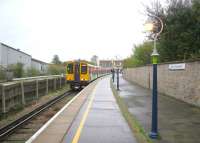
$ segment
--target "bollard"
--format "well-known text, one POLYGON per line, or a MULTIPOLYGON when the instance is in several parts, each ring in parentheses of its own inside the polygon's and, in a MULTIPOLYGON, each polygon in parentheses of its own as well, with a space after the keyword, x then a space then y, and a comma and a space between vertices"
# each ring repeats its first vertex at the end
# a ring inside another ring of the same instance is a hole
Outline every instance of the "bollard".
POLYGON ((119 69, 117 69, 117 90, 119 90, 119 69))

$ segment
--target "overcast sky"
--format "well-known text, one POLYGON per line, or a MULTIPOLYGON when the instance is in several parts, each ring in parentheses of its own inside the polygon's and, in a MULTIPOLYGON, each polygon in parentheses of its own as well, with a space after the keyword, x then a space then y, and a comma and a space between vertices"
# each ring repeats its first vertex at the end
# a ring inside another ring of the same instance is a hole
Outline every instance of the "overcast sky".
POLYGON ((111 59, 116 57, 124 58, 130 55, 134 44, 141 43, 145 37, 143 32, 144 30, 143 25, 145 22, 144 8, 143 4, 147 4, 148 0, 0 0, 0 42, 4 43, 32 55, 33 57, 46 62, 50 62, 54 54, 58 54, 61 60, 63 61, 75 59, 84 59, 89 60, 94 54, 99 56, 100 59, 111 59))

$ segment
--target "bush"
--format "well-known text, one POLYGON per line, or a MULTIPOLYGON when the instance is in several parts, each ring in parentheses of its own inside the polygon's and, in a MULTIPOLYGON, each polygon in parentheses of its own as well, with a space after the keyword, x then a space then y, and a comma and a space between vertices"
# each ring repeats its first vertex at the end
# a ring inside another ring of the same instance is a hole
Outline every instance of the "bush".
POLYGON ((40 72, 36 69, 32 67, 28 69, 27 68, 26 75, 26 76, 30 77, 35 76, 39 76, 40 74, 40 72))
POLYGON ((0 80, 5 80, 6 79, 6 75, 4 70, 0 69, 0 80))
POLYGON ((53 65, 49 65, 48 69, 48 73, 52 75, 58 75, 66 73, 65 72, 65 67, 63 65, 59 65, 51 64, 53 65))
POLYGON ((8 66, 8 69, 13 72, 13 76, 16 78, 20 78, 23 77, 24 73, 23 64, 21 63, 16 63, 18 64, 13 64, 8 66))

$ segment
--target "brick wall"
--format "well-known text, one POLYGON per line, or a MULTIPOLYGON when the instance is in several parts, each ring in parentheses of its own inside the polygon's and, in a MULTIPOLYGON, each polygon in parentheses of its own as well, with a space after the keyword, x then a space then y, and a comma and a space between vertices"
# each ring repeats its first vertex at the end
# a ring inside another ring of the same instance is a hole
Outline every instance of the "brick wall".
MULTIPOLYGON (((162 64, 158 65, 158 92, 165 94, 186 102, 200 107, 200 61, 197 61, 193 62, 187 62, 186 65, 185 70, 168 70, 169 64, 162 64)), ((152 88, 152 66, 146 66, 144 67, 132 68, 124 70, 124 78, 125 78, 130 81, 134 82, 146 88, 152 88)))

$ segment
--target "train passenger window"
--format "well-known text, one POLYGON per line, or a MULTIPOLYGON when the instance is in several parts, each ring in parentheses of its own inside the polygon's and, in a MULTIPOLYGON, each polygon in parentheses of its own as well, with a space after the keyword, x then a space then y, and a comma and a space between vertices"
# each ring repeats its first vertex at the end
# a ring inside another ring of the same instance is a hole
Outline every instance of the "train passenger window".
POLYGON ((73 72, 73 64, 68 64, 67 67, 67 72, 68 74, 72 74, 73 72))
POLYGON ((86 74, 87 72, 87 65, 86 64, 82 64, 81 67, 81 74, 86 74))

